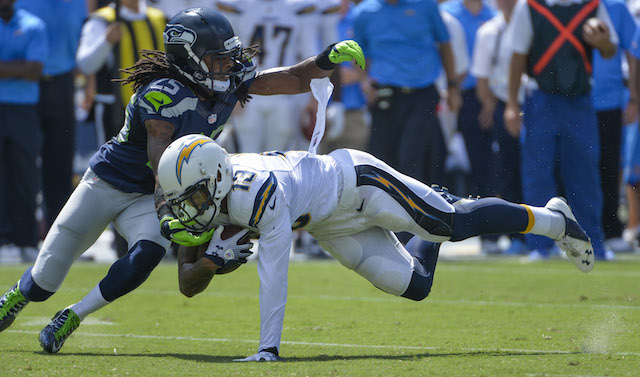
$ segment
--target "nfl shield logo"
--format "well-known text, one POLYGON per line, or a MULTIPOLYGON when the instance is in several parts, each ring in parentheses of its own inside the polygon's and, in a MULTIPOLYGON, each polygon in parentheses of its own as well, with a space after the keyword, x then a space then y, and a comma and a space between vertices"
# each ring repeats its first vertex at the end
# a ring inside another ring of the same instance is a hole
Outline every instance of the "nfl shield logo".
POLYGON ((210 124, 214 124, 217 120, 217 114, 213 113, 214 114, 209 115, 208 119, 208 123, 210 124))

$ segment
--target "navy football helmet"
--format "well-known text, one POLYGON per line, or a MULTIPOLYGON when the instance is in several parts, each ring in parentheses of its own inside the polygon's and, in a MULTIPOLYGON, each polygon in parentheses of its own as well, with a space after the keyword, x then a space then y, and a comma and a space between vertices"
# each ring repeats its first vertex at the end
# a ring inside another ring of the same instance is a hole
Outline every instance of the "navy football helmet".
POLYGON ((210 92, 229 93, 235 91, 242 82, 246 80, 247 68, 243 61, 243 46, 226 17, 213 9, 198 7, 183 10, 169 20, 163 33, 165 50, 168 61, 186 78, 210 92), (220 62, 220 72, 211 72, 204 60, 207 55, 220 62), (229 57, 234 65, 229 71, 223 72, 223 62, 227 62, 229 57))

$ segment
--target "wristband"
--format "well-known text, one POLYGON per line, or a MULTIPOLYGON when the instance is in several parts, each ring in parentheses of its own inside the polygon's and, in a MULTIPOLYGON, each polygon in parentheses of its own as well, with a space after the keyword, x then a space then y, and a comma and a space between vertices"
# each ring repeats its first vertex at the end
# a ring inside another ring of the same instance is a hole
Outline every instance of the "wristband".
POLYGON ((268 352, 273 354, 277 356, 279 356, 278 349, 275 347, 271 347, 264 349, 260 349, 259 352, 268 352))
POLYGON ((173 220, 173 214, 171 210, 167 204, 165 203, 164 203, 156 210, 158 218, 158 219, 162 219, 165 217, 171 217, 173 220))
POLYGON ((203 256, 210 260, 220 268, 222 268, 225 264, 225 260, 222 258, 218 256, 207 253, 206 252, 203 256))
POLYGON ((316 56, 315 61, 316 65, 320 68, 324 70, 333 70, 336 66, 337 65, 329 60, 329 55, 334 47, 336 43, 329 45, 324 51, 316 56))
POLYGON ((163 189, 159 186, 157 186, 154 192, 154 202, 156 209, 158 219, 162 219, 163 217, 168 216, 173 217, 172 211, 167 204, 164 197, 164 193, 163 189))

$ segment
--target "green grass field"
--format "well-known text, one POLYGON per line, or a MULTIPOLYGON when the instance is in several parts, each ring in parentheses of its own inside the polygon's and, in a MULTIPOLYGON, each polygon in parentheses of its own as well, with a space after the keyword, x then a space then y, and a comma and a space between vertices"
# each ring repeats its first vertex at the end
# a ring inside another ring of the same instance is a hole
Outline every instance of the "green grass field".
MULTIPOLYGON (((431 296, 418 303, 384 294, 362 278, 335 262, 291 263, 289 279, 289 295, 281 353, 286 361, 278 363, 236 363, 231 360, 255 353, 259 336, 258 281, 255 261, 228 275, 215 277, 207 291, 191 299, 181 296, 177 288, 177 269, 174 263, 162 263, 143 286, 86 319, 57 355, 42 353, 36 336, 56 311, 80 299, 108 270, 108 265, 81 263, 75 264, 60 291, 46 302, 29 304, 10 328, 0 335, 0 376, 368 376, 640 376, 640 259, 631 257, 617 262, 597 264, 592 274, 583 274, 567 261, 557 260, 542 263, 522 264, 515 260, 443 261, 439 263, 431 296)), ((26 266, 0 266, 0 286, 4 291, 17 280, 26 266)))

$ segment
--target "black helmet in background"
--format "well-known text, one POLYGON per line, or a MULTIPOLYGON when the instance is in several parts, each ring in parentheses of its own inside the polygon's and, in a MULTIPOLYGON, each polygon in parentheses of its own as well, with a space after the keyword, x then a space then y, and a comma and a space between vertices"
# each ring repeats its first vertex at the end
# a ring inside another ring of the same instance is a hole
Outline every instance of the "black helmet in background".
POLYGON ((213 9, 197 7, 183 10, 169 20, 163 33, 165 50, 168 61, 184 76, 191 81, 203 87, 209 92, 228 93, 235 91, 242 81, 246 68, 242 61, 243 46, 226 17, 213 9), (220 62, 220 68, 228 56, 234 64, 229 72, 209 72, 209 67, 205 64, 204 59, 208 55, 220 62))

